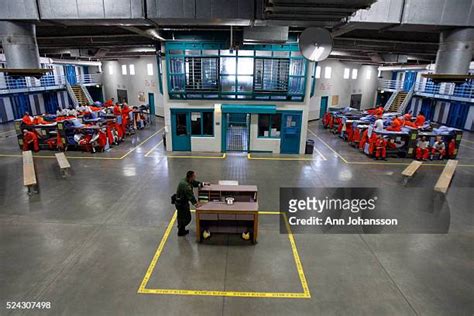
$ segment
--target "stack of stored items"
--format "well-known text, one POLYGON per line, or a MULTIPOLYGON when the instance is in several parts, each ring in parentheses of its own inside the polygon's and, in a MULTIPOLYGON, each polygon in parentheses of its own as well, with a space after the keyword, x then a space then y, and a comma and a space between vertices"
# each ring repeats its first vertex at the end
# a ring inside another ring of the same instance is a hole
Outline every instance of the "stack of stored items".
POLYGON ((134 107, 131 109, 126 103, 121 106, 117 104, 113 107, 108 107, 95 103, 94 105, 58 110, 56 115, 46 114, 33 117, 26 113, 22 119, 14 121, 19 145, 21 149, 38 151, 41 149, 60 150, 77 149, 89 152, 103 151, 113 145, 118 145, 124 138, 126 134, 133 134, 135 130, 142 129, 150 124, 149 110, 147 106, 134 107), (116 110, 120 110, 118 116, 116 110))
POLYGON ((462 137, 462 130, 439 125, 425 120, 424 115, 420 112, 414 119, 410 113, 404 114, 390 112, 384 113, 383 108, 379 107, 362 112, 349 108, 325 113, 322 121, 323 126, 339 136, 364 153, 376 159, 384 159, 388 156, 401 157, 410 157, 418 159, 433 159, 456 158, 458 150, 462 137))

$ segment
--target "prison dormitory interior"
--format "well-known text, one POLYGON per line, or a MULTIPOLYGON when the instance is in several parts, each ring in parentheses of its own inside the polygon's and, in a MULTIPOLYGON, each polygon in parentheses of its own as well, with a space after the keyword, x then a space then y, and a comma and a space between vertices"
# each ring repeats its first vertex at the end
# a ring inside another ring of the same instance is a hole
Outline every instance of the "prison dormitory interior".
POLYGON ((102 1, 58 0, 0 1, 0 315, 450 315, 474 315, 474 57, 474 0, 224 0, 220 1, 128 0, 102 1))

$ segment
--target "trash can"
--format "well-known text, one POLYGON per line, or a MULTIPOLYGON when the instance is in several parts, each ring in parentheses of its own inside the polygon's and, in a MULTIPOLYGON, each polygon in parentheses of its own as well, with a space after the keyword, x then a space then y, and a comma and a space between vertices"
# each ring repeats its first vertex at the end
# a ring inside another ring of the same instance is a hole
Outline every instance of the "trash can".
POLYGON ((312 155, 314 150, 314 140, 309 139, 306 141, 305 154, 309 154, 312 155))

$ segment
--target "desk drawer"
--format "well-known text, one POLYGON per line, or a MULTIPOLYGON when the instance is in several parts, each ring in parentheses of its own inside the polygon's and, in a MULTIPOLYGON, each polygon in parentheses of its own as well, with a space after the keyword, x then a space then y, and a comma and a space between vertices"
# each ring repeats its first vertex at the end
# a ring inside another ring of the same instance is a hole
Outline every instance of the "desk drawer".
POLYGON ((203 213, 205 214, 199 214, 199 219, 202 220, 217 220, 218 218, 217 214, 207 214, 203 213))
POLYGON ((237 214, 236 216, 236 220, 251 221, 255 220, 254 219, 254 215, 250 214, 237 214))
POLYGON ((236 215, 234 214, 218 214, 219 221, 220 220, 234 220, 236 219, 236 215))

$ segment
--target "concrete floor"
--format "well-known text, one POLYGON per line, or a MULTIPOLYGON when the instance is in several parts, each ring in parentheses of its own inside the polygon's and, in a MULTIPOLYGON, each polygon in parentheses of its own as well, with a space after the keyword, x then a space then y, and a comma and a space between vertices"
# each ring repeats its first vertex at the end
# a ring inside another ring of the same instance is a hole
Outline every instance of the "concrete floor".
MULTIPOLYGON (((19 150, 11 134, 12 125, 0 125, 0 315, 8 315, 5 301, 51 301, 52 310, 17 312, 11 314, 93 315, 334 315, 474 315, 474 234, 471 204, 474 184, 474 135, 466 134, 460 153, 460 163, 447 199, 464 210, 452 213, 451 224, 454 232, 441 235, 412 234, 372 235, 295 235, 295 240, 311 293, 310 299, 252 298, 138 294, 138 289, 173 214, 169 199, 186 170, 194 169, 201 180, 216 182, 220 179, 235 179, 241 183, 258 185, 260 210, 277 211, 279 207, 278 193, 281 186, 400 186, 403 164, 376 164, 314 123, 310 124, 318 151, 311 160, 289 161, 247 159, 246 155, 228 155, 225 159, 167 158, 160 143, 163 123, 159 119, 152 128, 141 132, 107 153, 94 155, 68 151, 73 175, 61 179, 51 152, 42 152, 35 162, 41 193, 28 198, 22 183, 22 167, 19 150)), ((210 244, 196 244, 192 234, 186 238, 178 238, 173 228, 147 286, 151 288, 227 291, 298 292, 302 291, 287 235, 279 233, 278 215, 261 215, 259 243, 255 246, 244 245, 232 236, 220 236, 210 244)), ((409 186, 416 187, 433 187, 441 170, 438 166, 427 166, 420 170, 409 186)), ((407 162, 391 158, 388 162, 407 162)), ((254 155, 255 158, 275 155, 254 155)))

